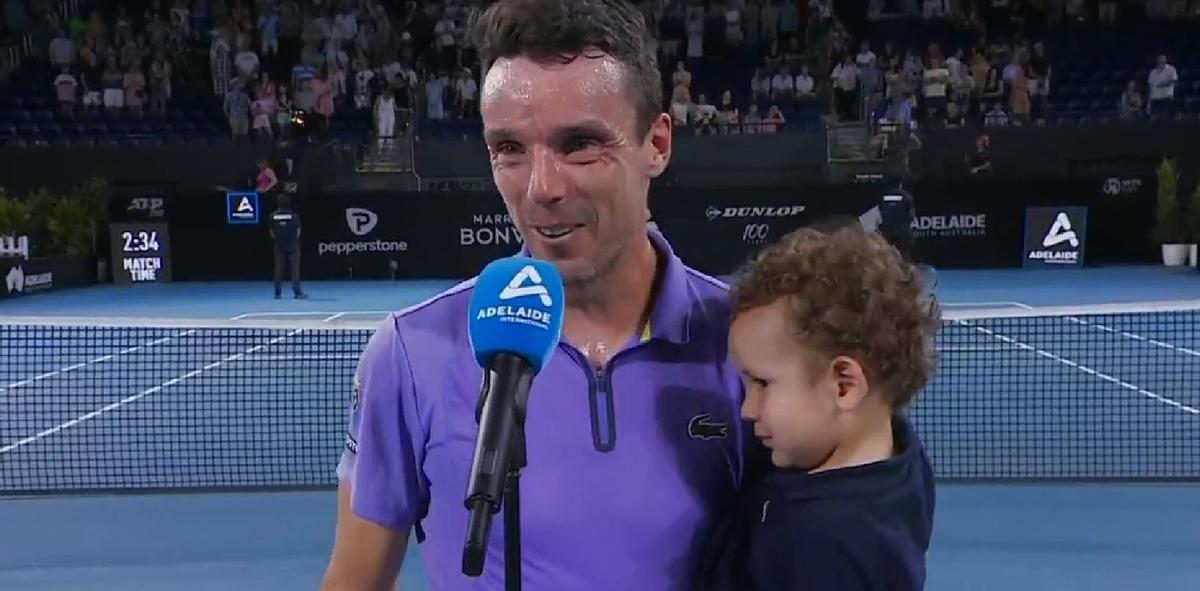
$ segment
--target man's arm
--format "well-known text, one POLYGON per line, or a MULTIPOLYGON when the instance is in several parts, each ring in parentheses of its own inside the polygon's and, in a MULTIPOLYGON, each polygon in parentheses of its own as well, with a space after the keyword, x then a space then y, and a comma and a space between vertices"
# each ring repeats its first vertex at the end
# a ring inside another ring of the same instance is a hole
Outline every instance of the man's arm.
POLYGON ((393 589, 407 547, 408 533, 425 514, 428 505, 429 489, 420 469, 429 420, 417 401, 408 355, 395 317, 389 317, 370 339, 357 368, 349 429, 341 462, 339 466, 338 516, 334 546, 321 587, 322 591, 372 591, 393 589))
POLYGON ((373 591, 394 589, 396 577, 400 570, 407 546, 408 532, 400 532, 383 527, 354 515, 351 509, 351 484, 344 481, 339 484, 337 518, 334 549, 319 591, 373 591))

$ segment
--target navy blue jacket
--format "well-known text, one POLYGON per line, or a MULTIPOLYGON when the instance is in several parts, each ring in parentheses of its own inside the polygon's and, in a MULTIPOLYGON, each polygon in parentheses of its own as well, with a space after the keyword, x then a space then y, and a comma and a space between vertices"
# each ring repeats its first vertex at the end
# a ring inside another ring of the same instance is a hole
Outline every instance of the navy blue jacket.
POLYGON ((902 416, 893 420, 896 453, 890 459, 859 466, 810 474, 794 470, 775 470, 760 482, 742 490, 736 508, 713 531, 705 560, 701 589, 749 591, 913 591, 923 589, 925 582, 925 557, 932 533, 935 493, 932 468, 914 430, 902 416))

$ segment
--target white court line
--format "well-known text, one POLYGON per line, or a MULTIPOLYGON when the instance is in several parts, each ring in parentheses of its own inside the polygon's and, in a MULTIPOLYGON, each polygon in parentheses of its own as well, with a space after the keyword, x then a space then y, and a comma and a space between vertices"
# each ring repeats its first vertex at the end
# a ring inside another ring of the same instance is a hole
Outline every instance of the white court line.
POLYGON ((356 360, 360 358, 360 354, 337 354, 333 355, 327 354, 312 354, 308 355, 275 355, 249 356, 240 360, 242 362, 273 361, 311 361, 334 360, 345 360, 347 359, 356 360))
POLYGON ((1066 358, 1062 357, 983 327, 956 319, 956 323, 972 328, 996 339, 1009 344, 1080 371, 1086 374, 1118 385, 1154 400, 1194 415, 1200 415, 1200 409, 1187 405, 1145 389, 1066 358))
POLYGON ((1117 334, 1131 339, 1195 357, 1200 357, 1200 352, 1193 349, 1176 345, 1129 332, 1113 328, 1102 324, 1091 322, 1072 316, 1066 316, 1067 320, 1102 331, 1112 334, 1117 334))
MULTIPOLYGON (((286 312, 255 312, 239 314, 230 318, 230 320, 240 320, 248 318, 257 317, 286 316, 322 316, 334 313, 327 311, 290 311, 286 312)), ((375 311, 348 311, 336 312, 336 314, 345 315, 364 315, 389 314, 391 311, 375 311)))
POLYGON ((344 312, 340 312, 323 319, 323 322, 330 322, 339 318, 347 314, 344 312))
POLYGON ((28 385, 32 383, 53 377, 112 359, 116 357, 136 352, 143 349, 161 344, 173 339, 188 336, 195 333, 195 329, 175 334, 171 336, 161 338, 122 350, 118 352, 102 356, 83 362, 67 366, 30 378, 16 382, 0 387, 0 392, 28 385))
POLYGON ((105 406, 0 448, 0 454, 6 453, 64 430, 141 399, 147 396, 184 381, 202 373, 243 357, 295 335, 305 329, 296 329, 286 335, 275 338, 269 341, 223 359, 208 364, 199 369, 193 370, 118 401, 105 406))
POLYGON ((966 307, 1015 307, 1029 310, 1034 309, 1034 307, 1018 301, 1001 301, 997 302, 939 302, 939 306, 943 308, 966 307))

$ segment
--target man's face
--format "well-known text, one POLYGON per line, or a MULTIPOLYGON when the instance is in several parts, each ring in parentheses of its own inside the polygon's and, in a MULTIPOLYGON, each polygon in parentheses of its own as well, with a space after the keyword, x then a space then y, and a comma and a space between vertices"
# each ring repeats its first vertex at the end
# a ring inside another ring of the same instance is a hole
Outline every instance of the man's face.
POLYGON ((743 312, 734 319, 729 336, 729 349, 746 385, 746 395, 741 410, 742 417, 752 422, 754 433, 771 452, 771 460, 777 467, 811 469, 822 463, 836 446, 837 432, 833 429, 840 410, 836 403, 838 387, 829 372, 814 371, 816 364, 808 363, 813 353, 803 348, 789 331, 784 300, 743 312))
POLYGON ((624 66, 608 55, 592 51, 567 63, 534 61, 523 57, 498 59, 486 74, 481 94, 481 112, 494 180, 532 256, 555 264, 568 287, 585 285, 605 275, 618 261, 627 244, 639 234, 644 235, 648 183, 665 169, 670 153, 670 117, 660 114, 646 135, 636 130, 636 108, 626 89, 624 66))

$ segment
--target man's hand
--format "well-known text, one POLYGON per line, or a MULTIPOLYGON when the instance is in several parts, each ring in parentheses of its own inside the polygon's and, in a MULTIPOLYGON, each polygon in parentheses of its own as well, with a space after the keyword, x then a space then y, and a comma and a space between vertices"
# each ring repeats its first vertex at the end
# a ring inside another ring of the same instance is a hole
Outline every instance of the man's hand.
POLYGON ((351 510, 351 489, 348 483, 340 481, 338 489, 338 515, 334 549, 319 591, 390 591, 394 589, 407 547, 408 531, 399 532, 386 528, 357 516, 351 510))

